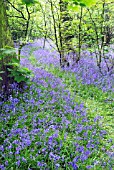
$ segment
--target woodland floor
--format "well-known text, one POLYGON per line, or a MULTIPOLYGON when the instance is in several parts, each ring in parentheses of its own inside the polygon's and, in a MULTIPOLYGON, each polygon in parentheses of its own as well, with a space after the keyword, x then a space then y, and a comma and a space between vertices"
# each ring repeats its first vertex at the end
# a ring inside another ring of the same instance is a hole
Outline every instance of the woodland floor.
MULTIPOLYGON (((22 51, 21 64, 33 71, 34 76, 31 80, 33 83, 28 91, 26 88, 22 95, 14 92, 8 102, 3 103, 3 108, 1 116, 2 123, 0 126, 2 128, 0 149, 2 152, 1 157, 3 162, 0 166, 1 169, 22 170, 23 168, 26 170, 70 170, 84 170, 88 169, 95 170, 113 170, 114 150, 114 90, 113 92, 114 85, 111 77, 108 77, 109 83, 103 86, 99 86, 103 83, 107 81, 107 77, 100 80, 99 73, 94 72, 94 76, 99 78, 100 83, 93 84, 88 82, 89 78, 88 79, 89 71, 86 75, 86 80, 84 84, 80 79, 76 78, 82 75, 82 70, 78 73, 68 69, 60 69, 59 64, 59 59, 58 54, 53 50, 41 49, 37 43, 25 46, 22 51)), ((93 71, 90 76, 90 81, 93 81, 93 71)), ((89 59, 88 63, 90 63, 89 59)))

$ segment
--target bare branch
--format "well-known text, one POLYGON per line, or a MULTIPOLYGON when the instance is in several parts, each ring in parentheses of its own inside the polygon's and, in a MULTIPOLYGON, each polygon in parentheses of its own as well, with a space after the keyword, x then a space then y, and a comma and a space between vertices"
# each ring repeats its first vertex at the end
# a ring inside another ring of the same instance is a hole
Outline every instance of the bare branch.
POLYGON ((25 20, 27 20, 22 12, 23 11, 21 11, 14 6, 9 0, 6 0, 15 10, 21 14, 21 18, 25 20))
POLYGON ((8 17, 13 17, 20 18, 24 19, 23 18, 22 16, 18 16, 14 15, 14 16, 7 14, 8 17))

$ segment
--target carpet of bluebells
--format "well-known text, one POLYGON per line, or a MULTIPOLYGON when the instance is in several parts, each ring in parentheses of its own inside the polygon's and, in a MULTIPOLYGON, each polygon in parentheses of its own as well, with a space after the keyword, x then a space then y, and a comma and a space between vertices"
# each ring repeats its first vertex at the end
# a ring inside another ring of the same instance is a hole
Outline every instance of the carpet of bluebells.
MULTIPOLYGON (((74 60, 73 62, 73 57, 77 57, 73 54, 67 56, 67 58, 70 64, 70 67, 64 69, 71 71, 75 73, 76 77, 76 79, 80 81, 84 84, 89 84, 87 85, 93 84, 104 91, 113 91, 114 93, 114 46, 110 46, 108 51, 110 51, 105 54, 105 58, 102 59, 101 65, 101 69, 102 71, 99 70, 96 63, 97 63, 95 55, 95 53, 92 53, 84 49, 81 53, 81 57, 80 61, 76 64, 74 60)), ((47 42, 46 47, 45 49, 42 48, 43 44, 43 41, 39 40, 41 41, 37 41, 32 44, 28 45, 23 49, 22 54, 22 55, 26 56, 30 54, 30 53, 34 56, 35 56, 38 61, 38 63, 45 64, 49 65, 52 64, 56 67, 59 67, 59 55, 55 49, 52 45, 52 42, 47 42), (29 54, 28 52, 29 50, 29 54)))
MULTIPOLYGON (((86 108, 84 107, 84 103, 79 104, 75 102, 74 98, 66 88, 61 79, 48 72, 44 69, 43 64, 51 65, 52 63, 55 67, 59 67, 59 57, 57 52, 48 43, 45 49, 42 48, 42 42, 36 41, 35 43, 26 45, 22 51, 22 55, 27 57, 21 59, 21 65, 27 67, 34 72, 34 76, 29 83, 25 85, 23 89, 20 89, 18 85, 15 83, 11 85, 11 94, 8 101, 1 100, 0 103, 1 113, 0 119, 2 123, 0 125, 1 132, 0 137, 0 169, 3 170, 50 170, 82 170, 91 169, 100 170, 104 169, 109 170, 113 170, 114 146, 111 140, 106 140, 106 132, 102 127, 102 121, 100 116, 96 116, 93 120, 89 119, 86 108), (38 67, 32 64, 29 59, 30 56, 35 57, 40 66, 38 67)), ((90 57, 88 58, 82 58, 78 64, 66 69, 75 73, 77 80, 81 80, 85 84, 93 84, 105 91, 114 91, 114 74, 111 70, 108 74, 105 69, 101 78, 101 74, 95 65, 94 59, 90 57)), ((2 93, 0 93, 0 98, 3 99, 4 97, 2 93)))

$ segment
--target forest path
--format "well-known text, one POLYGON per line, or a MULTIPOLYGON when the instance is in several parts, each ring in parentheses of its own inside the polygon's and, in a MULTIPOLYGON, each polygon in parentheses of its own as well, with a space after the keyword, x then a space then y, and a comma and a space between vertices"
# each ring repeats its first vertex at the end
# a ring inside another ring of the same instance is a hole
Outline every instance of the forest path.
MULTIPOLYGON (((97 116, 103 116, 103 126, 108 133, 108 137, 110 140, 110 138, 114 140, 114 102, 112 101, 110 101, 106 102, 106 99, 110 97, 110 95, 109 93, 105 93, 101 90, 94 86, 90 85, 85 85, 81 84, 81 82, 76 81, 76 78, 74 73, 60 70, 59 68, 51 67, 45 67, 45 69, 61 79, 66 86, 66 90, 67 88, 75 98, 75 101, 78 103, 84 103, 84 105, 87 109, 88 114, 90 118, 93 118, 97 116)), ((113 96, 112 97, 113 99, 113 96)))
MULTIPOLYGON (((114 93, 104 92, 93 85, 85 85, 78 81, 76 79, 75 73, 74 73, 67 71, 62 70, 58 67, 54 66, 53 64, 49 65, 45 59, 46 64, 40 64, 43 62, 39 62, 39 57, 36 56, 40 56, 36 53, 33 52, 37 50, 36 49, 32 49, 30 53, 29 59, 33 65, 34 65, 37 67, 42 67, 48 72, 52 73, 55 77, 60 78, 61 78, 62 82, 66 85, 66 89, 70 91, 71 94, 75 97, 75 101, 80 104, 80 103, 84 103, 84 105, 87 109, 88 115, 90 118, 93 118, 97 116, 103 116, 103 126, 108 132, 108 137, 109 139, 112 138, 114 142, 114 103, 113 101, 109 101, 106 99, 113 99, 114 97, 114 93)), ((43 59, 44 60, 45 56, 42 56, 42 52, 41 55, 43 59)), ((54 57, 50 55, 50 59, 54 57)))

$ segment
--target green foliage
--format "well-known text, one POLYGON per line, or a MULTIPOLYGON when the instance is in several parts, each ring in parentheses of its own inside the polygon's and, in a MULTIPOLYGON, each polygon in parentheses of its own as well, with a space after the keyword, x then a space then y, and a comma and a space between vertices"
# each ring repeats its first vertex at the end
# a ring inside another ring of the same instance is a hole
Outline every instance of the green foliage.
POLYGON ((3 76, 7 69, 6 68, 6 64, 9 62, 7 61, 11 61, 9 60, 14 57, 16 54, 16 53, 14 48, 9 46, 5 46, 4 48, 0 48, 0 81, 3 81, 2 75, 3 76))
POLYGON ((0 60, 8 56, 9 58, 9 56, 12 57, 16 54, 15 48, 9 46, 5 46, 5 48, 1 48, 0 51, 0 60))
POLYGON ((69 0, 71 1, 67 0, 63 0, 66 2, 70 2, 74 4, 74 5, 78 5, 82 7, 86 7, 87 5, 87 7, 91 6, 96 3, 96 0, 69 0))
POLYGON ((32 5, 38 1, 35 0, 22 0, 22 3, 27 5, 28 6, 32 5))
MULTIPOLYGON (((25 82, 29 81, 30 78, 32 74, 31 74, 32 72, 27 68, 23 67, 20 65, 20 61, 15 57, 13 56, 16 55, 15 50, 14 48, 7 46, 5 48, 1 48, 0 51, 0 60, 3 60, 3 64, 7 69, 9 73, 8 77, 12 77, 14 80, 15 81, 18 83, 25 82), (7 60, 5 61, 6 58, 9 58, 9 56, 13 58, 10 59, 10 62, 7 63, 7 60)), ((3 74, 4 72, 5 71, 0 71, 0 74, 3 74)), ((0 80, 2 80, 2 78, 0 75, 0 80)))
POLYGON ((32 73, 28 68, 20 66, 19 61, 19 60, 15 58, 16 59, 12 59, 12 62, 7 65, 11 66, 11 68, 8 68, 9 73, 10 71, 9 77, 13 77, 14 78, 14 82, 15 81, 18 83, 24 82, 28 82, 31 76, 32 76, 31 72, 32 73))
MULTIPOLYGON (((4 73, 4 71, 0 71, 0 74, 4 73)), ((0 75, 0 80, 3 80, 1 76, 0 75)))

